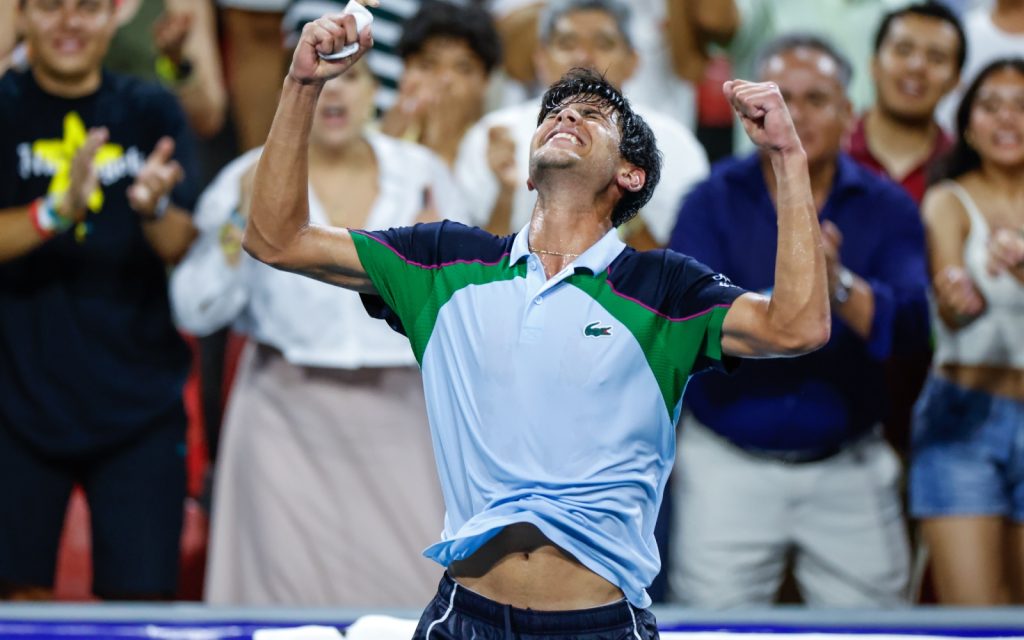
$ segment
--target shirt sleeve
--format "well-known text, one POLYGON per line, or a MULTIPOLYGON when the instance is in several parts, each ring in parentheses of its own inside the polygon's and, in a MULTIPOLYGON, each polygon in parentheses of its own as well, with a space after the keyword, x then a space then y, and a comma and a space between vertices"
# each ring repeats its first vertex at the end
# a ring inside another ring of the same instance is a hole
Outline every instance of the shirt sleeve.
POLYGON ((920 352, 928 348, 930 336, 930 325, 927 292, 929 286, 924 231, 916 205, 908 195, 895 189, 887 197, 875 199, 882 214, 875 219, 884 222, 885 228, 879 225, 880 236, 884 239, 873 255, 869 272, 859 274, 871 287, 874 297, 874 314, 867 348, 872 357, 880 361, 895 353, 903 354, 920 352))
POLYGON ((708 369, 731 372, 739 365, 739 359, 725 355, 722 350, 722 328, 728 311, 735 299, 747 291, 732 283, 728 277, 717 272, 695 259, 687 257, 682 268, 679 284, 673 288, 677 293, 678 299, 674 302, 677 308, 685 309, 684 313, 696 314, 687 317, 703 317, 705 323, 703 340, 692 373, 696 373, 708 369))
POLYGON ((370 316, 386 321, 394 330, 407 336, 415 349, 417 344, 424 344, 429 337, 429 328, 423 329, 417 320, 430 316, 428 312, 435 277, 440 266, 438 258, 442 235, 451 222, 443 221, 378 231, 350 230, 362 266, 376 289, 377 295, 362 294, 363 304, 370 316))

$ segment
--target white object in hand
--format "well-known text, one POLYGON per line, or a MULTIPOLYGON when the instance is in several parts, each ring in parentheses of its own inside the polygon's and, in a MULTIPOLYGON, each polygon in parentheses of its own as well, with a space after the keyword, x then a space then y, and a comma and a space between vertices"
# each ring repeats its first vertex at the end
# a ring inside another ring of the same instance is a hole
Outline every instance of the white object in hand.
MULTIPOLYGON (((357 33, 360 33, 373 22, 373 14, 357 0, 349 0, 342 13, 353 15, 355 18, 357 33)), ((341 50, 327 54, 317 52, 319 56, 322 60, 335 61, 345 58, 355 53, 359 50, 360 43, 356 42, 345 46, 341 50)))

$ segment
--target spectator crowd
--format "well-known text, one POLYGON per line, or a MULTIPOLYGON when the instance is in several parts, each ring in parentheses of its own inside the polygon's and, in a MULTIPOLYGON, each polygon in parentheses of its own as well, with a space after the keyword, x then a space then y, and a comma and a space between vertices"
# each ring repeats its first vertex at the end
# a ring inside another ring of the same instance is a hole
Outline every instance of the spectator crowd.
MULTIPOLYGON (((833 324, 829 344, 806 357, 744 362, 733 372, 694 375, 677 410, 676 462, 656 530, 663 570, 649 591, 657 602, 727 609, 800 601, 810 606, 896 607, 928 602, 955 605, 1024 605, 1024 0, 382 0, 373 24, 374 48, 347 73, 325 84, 313 119, 309 156, 310 219, 317 224, 377 230, 449 218, 506 237, 527 225, 537 196, 527 174, 542 90, 576 67, 596 70, 623 93, 652 128, 663 156, 661 181, 649 203, 617 232, 634 249, 687 253, 746 290, 771 294, 777 254, 773 165, 729 121, 720 81, 733 76, 778 85, 805 151, 826 254, 833 324)), ((402 337, 368 317, 358 294, 264 266, 241 250, 256 170, 291 54, 303 25, 343 3, 320 0, 6 0, 0 24, 0 487, 0 599, 58 598, 58 565, 70 526, 91 530, 92 596, 112 600, 201 598, 216 604, 420 607, 430 599, 441 569, 421 556, 446 521, 416 355, 402 337), (200 529, 199 575, 187 575, 187 531, 200 529), (65 515, 77 495, 88 503, 89 523, 65 515)))

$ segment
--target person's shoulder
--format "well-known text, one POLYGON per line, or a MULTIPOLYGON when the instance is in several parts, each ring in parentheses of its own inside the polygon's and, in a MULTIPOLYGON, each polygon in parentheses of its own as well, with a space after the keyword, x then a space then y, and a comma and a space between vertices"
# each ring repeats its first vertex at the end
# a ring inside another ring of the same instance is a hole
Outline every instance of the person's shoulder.
POLYGON ((0 77, 0 109, 6 111, 24 102, 27 97, 27 90, 30 86, 31 80, 27 71, 19 71, 10 69, 0 77))
POLYGON ((969 215, 967 209, 960 193, 963 187, 953 180, 943 180, 929 187, 924 195, 921 206, 921 213, 923 221, 931 228, 937 227, 958 228, 969 225, 969 215))
POLYGON ((430 268, 435 268, 462 263, 497 263, 509 253, 515 236, 498 237, 480 228, 446 219, 436 222, 424 223, 378 231, 354 230, 356 234, 370 238, 386 246, 407 262, 430 268))

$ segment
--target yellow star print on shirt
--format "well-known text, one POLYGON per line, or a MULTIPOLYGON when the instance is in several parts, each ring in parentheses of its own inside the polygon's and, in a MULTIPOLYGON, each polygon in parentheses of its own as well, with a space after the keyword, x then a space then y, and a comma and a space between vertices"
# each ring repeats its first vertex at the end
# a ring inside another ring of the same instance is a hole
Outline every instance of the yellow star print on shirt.
MULTIPOLYGON (((86 142, 87 130, 83 121, 77 112, 72 111, 65 115, 63 123, 63 139, 36 140, 32 147, 34 155, 44 159, 55 168, 55 173, 46 192, 58 199, 64 195, 70 186, 70 171, 73 158, 78 149, 86 142)), ((124 149, 120 144, 106 143, 100 147, 93 162, 97 169, 124 156, 124 149)), ((102 189, 98 185, 89 196, 87 202, 88 209, 94 213, 99 213, 103 206, 104 196, 102 189)), ((75 229, 75 236, 78 241, 84 240, 88 230, 87 222, 79 222, 75 229)))

